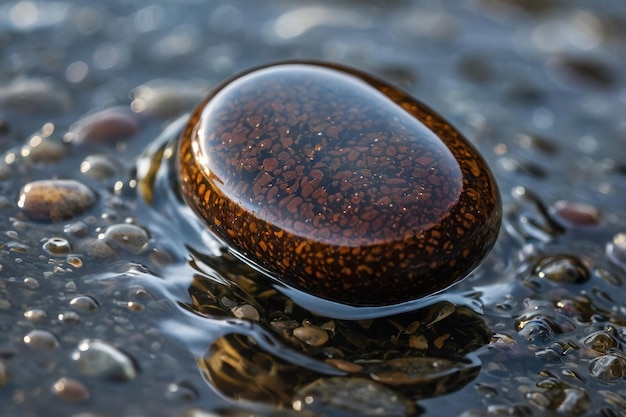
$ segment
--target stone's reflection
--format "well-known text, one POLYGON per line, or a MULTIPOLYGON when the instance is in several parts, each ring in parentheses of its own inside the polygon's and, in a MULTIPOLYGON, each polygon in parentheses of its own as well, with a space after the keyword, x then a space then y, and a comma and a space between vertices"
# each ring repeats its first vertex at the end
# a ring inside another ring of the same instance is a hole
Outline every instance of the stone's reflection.
MULTIPOLYGON (((480 363, 473 353, 490 342, 492 333, 480 316, 468 308, 443 301, 415 311, 376 319, 358 320, 338 320, 317 316, 295 304, 284 295, 235 269, 226 279, 197 274, 189 291, 191 303, 184 305, 186 309, 207 318, 230 319, 238 316, 236 306, 246 305, 259 314, 252 319, 243 319, 259 327, 245 334, 228 334, 215 340, 204 357, 199 360, 199 365, 212 386, 228 398, 268 403, 280 407, 301 404, 302 394, 310 391, 323 396, 323 388, 332 381, 344 380, 344 390, 355 390, 344 395, 354 398, 364 385, 371 384, 375 390, 394 394, 378 400, 380 407, 390 407, 385 415, 397 415, 398 408, 405 404, 405 397, 410 401, 445 394, 462 388, 478 374, 480 363)), ((319 399, 326 407, 337 407, 328 397, 319 399)))
POLYGON ((469 142, 443 118, 402 91, 356 70, 330 64, 296 62, 262 67, 237 75, 216 88, 193 114, 182 135, 178 155, 178 178, 187 203, 231 250, 278 281, 312 295, 344 304, 366 306, 398 304, 443 290, 467 275, 492 248, 499 229, 501 205, 497 186, 486 163, 469 142))

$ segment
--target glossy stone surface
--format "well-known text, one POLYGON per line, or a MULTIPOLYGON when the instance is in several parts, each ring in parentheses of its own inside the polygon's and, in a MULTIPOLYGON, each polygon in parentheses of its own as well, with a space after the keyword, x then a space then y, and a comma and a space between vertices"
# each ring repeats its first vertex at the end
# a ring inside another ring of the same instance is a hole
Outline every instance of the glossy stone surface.
POLYGON ((356 70, 313 63, 290 63, 258 68, 233 78, 218 86, 193 114, 181 138, 178 164, 180 184, 187 202, 234 252, 280 281, 313 295, 351 305, 382 305, 412 300, 444 289, 465 276, 489 252, 500 226, 501 206, 497 186, 484 160, 459 132, 437 114, 403 92, 356 70))

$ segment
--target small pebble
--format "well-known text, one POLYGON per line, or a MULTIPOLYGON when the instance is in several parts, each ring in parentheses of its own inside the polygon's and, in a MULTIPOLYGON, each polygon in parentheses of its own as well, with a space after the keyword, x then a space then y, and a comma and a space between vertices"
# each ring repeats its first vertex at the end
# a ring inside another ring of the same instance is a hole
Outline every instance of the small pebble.
POLYGON ((545 319, 539 318, 533 318, 533 319, 523 322, 518 330, 518 333, 527 340, 531 342, 538 343, 548 342, 555 337, 555 331, 545 319))
POLYGON ((608 333, 604 331, 600 331, 590 335, 584 340, 584 344, 595 351, 599 353, 604 354, 613 348, 617 347, 617 342, 613 336, 608 333))
POLYGON ((53 384, 51 392, 64 402, 77 403, 83 402, 89 399, 90 395, 89 391, 86 386, 81 383, 81 382, 74 379, 66 378, 61 378, 53 384))
POLYGON ((101 238, 113 246, 133 254, 140 254, 147 248, 150 238, 150 237, 145 229, 139 226, 131 224, 117 224, 107 228, 101 238))
POLYGON ((72 308, 79 313, 94 313, 99 309, 99 305, 97 301, 93 298, 89 296, 83 296, 78 296, 73 298, 69 303, 72 308))
POLYGON ((232 307, 231 311, 235 317, 249 320, 254 321, 260 321, 260 316, 258 310, 253 306, 249 304, 244 304, 244 305, 232 307))
POLYGON ((63 88, 59 85, 47 79, 18 77, 13 79, 10 83, 4 86, 0 86, 0 107, 9 111, 31 114, 56 114, 64 112, 68 110, 72 107, 72 100, 70 94, 63 88))
POLYGON ((39 283, 37 280, 37 279, 30 277, 25 277, 23 281, 26 286, 30 289, 34 289, 39 288, 39 283))
POLYGON ((589 366, 589 371, 591 375, 603 381, 608 382, 626 378, 626 358, 620 354, 616 353, 609 353, 592 360, 589 366))
POLYGON ((28 217, 34 220, 56 222, 70 219, 89 210, 95 205, 96 197, 94 193, 85 185, 75 180, 41 180, 28 183, 21 189, 18 200, 18 205, 28 217))
POLYGON ((293 334, 297 339, 310 346, 316 347, 324 345, 329 339, 328 333, 316 326, 314 326, 309 323, 305 321, 302 326, 294 329, 293 334))
POLYGON ((404 357, 384 361, 378 364, 373 364, 369 367, 368 372, 371 378, 388 386, 409 387, 417 392, 428 392, 432 395, 439 395, 453 391, 463 386, 470 380, 474 378, 479 370, 479 364, 475 362, 462 362, 451 359, 431 357, 404 357))
POLYGON ((39 349, 50 350, 55 349, 59 347, 59 343, 55 335, 48 331, 44 330, 31 330, 23 339, 25 344, 30 347, 35 349, 39 349))
POLYGON ((76 361, 83 375, 94 376, 110 380, 119 381, 128 381, 134 379, 137 375, 137 369, 133 361, 128 355, 117 348, 101 340, 95 339, 85 339, 80 342, 72 354, 72 359, 76 361))
POLYGON ((53 163, 61 161, 67 153, 67 151, 64 145, 58 142, 47 139, 43 139, 35 144, 29 144, 22 148, 22 154, 26 160, 32 163, 53 163))
POLYGON ((626 270, 626 233, 618 233, 613 237, 612 241, 607 244, 606 249, 606 253, 608 258, 615 264, 621 267, 626 270))
POLYGON ((91 178, 102 181, 124 173, 123 166, 118 161, 107 155, 96 154, 87 156, 80 165, 80 171, 91 178))
POLYGON ((83 265, 83 263, 80 257, 74 256, 68 256, 66 259, 66 263, 71 266, 75 268, 81 268, 83 265))
POLYGON ((88 238, 83 241, 81 246, 83 247, 87 254, 95 258, 103 259, 108 260, 117 258, 119 255, 118 253, 109 243, 102 239, 94 239, 88 238))
POLYGON ((71 245, 68 240, 63 238, 57 237, 47 238, 42 247, 49 254, 53 256, 65 256, 71 253, 72 249, 71 245))
POLYGON ((202 100, 208 91, 208 86, 204 83, 183 82, 174 80, 153 80, 134 89, 131 94, 133 100, 131 107, 135 112, 142 113, 165 119, 172 118, 190 110, 202 100))
POLYGON ((103 144, 114 144, 121 140, 127 139, 137 134, 139 127, 137 116, 125 109, 113 108, 115 109, 106 109, 88 116, 78 122, 71 128, 75 136, 73 142, 78 143, 103 144))
POLYGON ((58 320, 63 323, 68 325, 72 325, 77 324, 80 320, 80 315, 77 313, 73 311, 69 311, 67 312, 63 312, 58 314, 58 320))
POLYGON ((600 224, 602 220, 601 212, 596 207, 589 204, 569 202, 571 201, 558 200, 549 209, 551 215, 557 219, 561 223, 565 226, 571 227, 586 226, 594 226, 600 224))
POLYGON ((535 265, 533 273, 540 278, 549 280, 556 283, 573 284, 581 284, 587 282, 590 278, 590 272, 580 259, 567 255, 560 255, 556 256, 551 256, 540 259, 535 265))
POLYGON ((331 377, 317 380, 310 384, 298 389, 293 398, 292 405, 293 409, 298 412, 308 410, 312 411, 321 416, 374 416, 397 417, 412 416, 416 410, 412 402, 385 386, 368 379, 353 377, 331 377))
POLYGON ((591 407, 592 401, 588 393, 584 389, 578 388, 566 388, 562 390, 564 395, 560 396, 560 402, 556 408, 556 412, 560 415, 567 416, 581 416, 586 414, 591 407))
POLYGON ((47 317, 47 313, 43 310, 39 309, 30 309, 24 312, 24 317, 30 321, 35 322, 39 322, 43 321, 48 318, 47 317))

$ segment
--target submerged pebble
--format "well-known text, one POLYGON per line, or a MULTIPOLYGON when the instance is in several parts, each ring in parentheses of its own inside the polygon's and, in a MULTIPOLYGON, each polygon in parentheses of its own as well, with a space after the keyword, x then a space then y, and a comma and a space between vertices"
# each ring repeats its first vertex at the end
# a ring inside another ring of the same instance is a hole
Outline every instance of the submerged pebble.
POLYGON ((139 226, 131 224, 116 224, 107 228, 102 237, 105 241, 113 246, 134 254, 138 254, 142 252, 147 248, 150 238, 146 230, 139 226))
POLYGON ((607 382, 616 380, 626 378, 626 358, 622 355, 616 352, 614 353, 609 353, 592 360, 589 366, 589 372, 595 377, 603 381, 607 382))
POLYGON ((540 259, 536 264, 534 268, 534 273, 540 278, 547 279, 554 282, 561 283, 581 284, 587 282, 590 278, 590 273, 586 266, 577 258, 567 255, 559 255, 557 256, 551 256, 540 259))
POLYGON ((356 70, 317 64, 283 64, 254 70, 232 79, 215 90, 192 116, 182 137, 179 153, 179 179, 188 204, 206 221, 210 229, 229 244, 231 249, 281 281, 319 297, 354 305, 385 305, 414 299, 442 290, 465 276, 491 249, 500 225, 500 201, 497 187, 487 165, 466 139, 441 117, 401 91, 356 70))
POLYGON ((85 339, 80 342, 72 354, 72 359, 76 361, 83 375, 94 376, 110 380, 121 381, 128 381, 134 379, 137 375, 137 369, 133 361, 128 355, 112 345, 104 341, 96 339, 85 339))
POLYGON ((415 411, 415 407, 410 401, 399 394, 379 383, 363 378, 343 378, 335 377, 321 379, 301 388, 295 393, 292 405, 295 411, 311 410, 322 415, 336 416, 334 415, 346 415, 399 417, 413 415, 415 411))
POLYGON ((28 217, 34 220, 56 222, 70 219, 87 211, 95 205, 96 197, 94 193, 85 185, 75 180, 41 180, 28 183, 21 189, 17 204, 24 212, 28 217))

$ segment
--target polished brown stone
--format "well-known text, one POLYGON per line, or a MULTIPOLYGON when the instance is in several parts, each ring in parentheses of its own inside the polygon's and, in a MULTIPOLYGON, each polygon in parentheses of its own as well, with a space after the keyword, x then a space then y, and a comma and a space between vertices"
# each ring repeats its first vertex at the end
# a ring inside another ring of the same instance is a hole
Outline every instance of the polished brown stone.
POLYGON ((383 305, 411 300, 442 290, 468 274, 492 247, 500 226, 501 205, 497 187, 486 163, 465 138, 440 116, 400 90, 353 69, 315 63, 286 63, 254 69, 231 79, 218 86, 193 114, 181 138, 178 165, 180 182, 186 201, 233 251, 275 279, 316 296, 352 305, 383 305))

